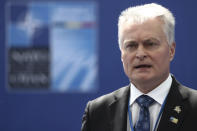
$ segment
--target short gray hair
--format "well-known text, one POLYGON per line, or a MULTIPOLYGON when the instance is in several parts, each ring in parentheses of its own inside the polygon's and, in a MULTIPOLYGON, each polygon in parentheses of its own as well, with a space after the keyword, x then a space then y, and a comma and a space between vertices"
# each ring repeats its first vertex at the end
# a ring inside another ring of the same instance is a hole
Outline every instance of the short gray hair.
POLYGON ((118 39, 120 50, 122 47, 122 34, 121 29, 122 31, 122 26, 128 23, 131 24, 140 24, 152 18, 154 18, 159 17, 164 23, 163 29, 167 39, 168 44, 171 45, 175 40, 174 35, 175 37, 175 19, 172 13, 166 8, 160 5, 155 3, 150 3, 152 4, 146 4, 133 7, 130 7, 122 11, 119 17, 118 26, 118 39))

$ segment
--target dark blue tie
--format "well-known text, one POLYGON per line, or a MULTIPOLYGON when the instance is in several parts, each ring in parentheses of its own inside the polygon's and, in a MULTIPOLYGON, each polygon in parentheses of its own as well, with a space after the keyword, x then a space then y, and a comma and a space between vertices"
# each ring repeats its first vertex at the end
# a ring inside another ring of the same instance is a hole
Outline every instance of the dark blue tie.
POLYGON ((138 120, 134 127, 135 131, 150 131, 150 120, 149 107, 152 103, 153 104, 154 101, 155 100, 150 97, 146 95, 142 95, 136 99, 136 101, 140 107, 140 111, 138 120))

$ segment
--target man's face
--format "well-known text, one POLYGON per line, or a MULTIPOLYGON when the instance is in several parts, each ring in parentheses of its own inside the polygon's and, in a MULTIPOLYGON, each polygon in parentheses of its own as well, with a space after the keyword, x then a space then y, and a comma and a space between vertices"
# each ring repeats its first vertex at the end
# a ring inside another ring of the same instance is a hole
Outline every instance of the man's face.
POLYGON ((160 84, 162 82, 167 78, 169 74, 170 62, 173 59, 175 51, 175 43, 173 43, 170 47, 167 41, 166 36, 164 32, 163 31, 163 22, 157 18, 153 18, 155 19, 148 20, 142 24, 126 25, 122 28, 122 40, 121 57, 123 64, 124 70, 126 74, 129 78, 132 83, 136 86, 140 84, 152 83, 156 85, 160 84))

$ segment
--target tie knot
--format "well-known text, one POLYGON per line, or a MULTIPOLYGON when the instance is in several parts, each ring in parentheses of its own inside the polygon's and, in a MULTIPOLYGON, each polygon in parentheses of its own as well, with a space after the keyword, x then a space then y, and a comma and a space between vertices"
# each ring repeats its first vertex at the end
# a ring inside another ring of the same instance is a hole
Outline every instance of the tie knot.
POLYGON ((153 104, 154 101, 155 100, 150 97, 146 95, 142 95, 136 99, 136 101, 140 107, 148 107, 153 104))

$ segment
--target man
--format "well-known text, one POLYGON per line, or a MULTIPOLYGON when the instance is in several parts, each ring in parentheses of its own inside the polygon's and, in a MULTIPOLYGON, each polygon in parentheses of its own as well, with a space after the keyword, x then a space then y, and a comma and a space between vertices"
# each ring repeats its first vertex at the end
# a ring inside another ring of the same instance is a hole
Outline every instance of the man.
POLYGON ((163 6, 153 3, 152 4, 148 4, 129 8, 122 12, 119 18, 118 28, 119 40, 119 45, 121 52, 121 58, 125 73, 128 77, 130 81, 130 85, 119 89, 109 94, 100 97, 87 103, 82 122, 82 131, 196 131, 197 109, 197 91, 188 88, 180 84, 170 73, 170 63, 173 59, 175 52, 174 30, 175 26, 175 20, 171 12, 163 6))

